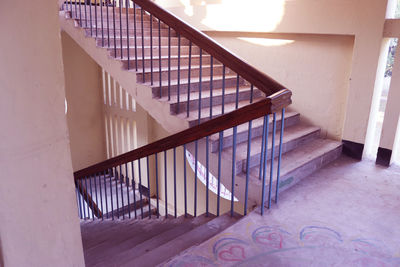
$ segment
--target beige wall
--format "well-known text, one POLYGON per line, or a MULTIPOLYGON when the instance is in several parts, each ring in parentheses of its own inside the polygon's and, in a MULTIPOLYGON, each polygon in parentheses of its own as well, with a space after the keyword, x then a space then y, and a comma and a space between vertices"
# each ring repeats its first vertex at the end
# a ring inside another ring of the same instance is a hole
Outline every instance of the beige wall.
POLYGON ((67 107, 68 105, 67 118, 70 140, 70 144, 72 163, 74 171, 76 171, 106 159, 105 132, 104 126, 102 89, 101 76, 101 69, 73 39, 64 32, 61 32, 62 42, 66 93, 67 107))
POLYGON ((362 2, 354 0, 326 0, 322 1, 308 0, 295 1, 287 0, 266 1, 262 0, 253 0, 246 2, 235 0, 176 0, 162 1, 157 2, 199 29, 207 32, 215 37, 221 36, 218 41, 254 64, 294 91, 294 107, 314 123, 323 127, 330 136, 361 143, 365 140, 382 38, 382 33, 387 1, 367 0, 362 2), (223 36, 224 32, 257 33, 277 33, 280 38, 293 39, 291 34, 296 33, 303 41, 287 46, 266 47, 255 49, 253 44, 239 43, 236 38, 223 36), (269 61, 267 67, 264 62, 267 58, 259 55, 271 55, 277 53, 282 57, 269 61), (308 95, 316 93, 309 101, 320 101, 311 107, 307 105, 308 95), (328 110, 333 114, 325 121, 328 110), (322 116, 310 114, 311 109, 322 116), (334 96, 333 103, 328 100, 330 96, 334 96), (354 45, 347 37, 354 38, 354 45), (321 90, 316 91, 317 81, 321 90), (315 58, 309 58, 313 53, 315 58), (307 75, 300 76, 299 72, 307 75), (321 93, 325 93, 320 100, 321 93))
POLYGON ((2 2, 0 10, 0 32, 8 38, 2 38, 0 54, 0 120, 1 124, 0 139, 0 167, 1 171, 0 202, 0 241, 4 266, 84 266, 82 247, 73 180, 68 134, 64 105, 65 96, 60 31, 57 12, 58 8, 56 1, 15 1, 7 0, 2 2))

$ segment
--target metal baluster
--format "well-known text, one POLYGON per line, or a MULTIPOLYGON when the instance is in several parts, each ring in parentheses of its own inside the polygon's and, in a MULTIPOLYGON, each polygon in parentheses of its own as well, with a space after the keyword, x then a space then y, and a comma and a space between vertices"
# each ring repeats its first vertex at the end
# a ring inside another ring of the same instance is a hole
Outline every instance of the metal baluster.
MULTIPOLYGON (((114 207, 113 203, 112 184, 112 177, 110 177, 110 195, 111 199, 110 197, 111 201, 111 215, 113 221, 114 219, 114 207)), ((112 169, 109 170, 112 171, 112 169)))
POLYGON ((171 29, 172 28, 168 27, 168 100, 172 99, 171 98, 171 94, 170 90, 171 84, 171 29))
MULTIPOLYGON (((128 71, 130 68, 130 53, 129 30, 129 11, 128 13, 129 7, 129 0, 126 0, 125 4, 126 6, 126 22, 127 38, 127 49, 128 65, 128 71)), ((122 44, 122 41, 121 42, 122 44)))
POLYGON ((72 8, 72 0, 70 0, 70 8, 71 14, 71 18, 73 18, 73 16, 72 13, 73 15, 72 8))
MULTIPOLYGON (((259 180, 261 180, 262 179, 263 171, 262 165, 264 160, 264 152, 265 134, 266 130, 268 126, 266 121, 267 117, 265 116, 264 115, 263 128, 262 137, 262 141, 260 155, 260 162, 259 167, 260 165, 259 172, 259 180)), ((268 136, 268 131, 267 134, 268 136)))
POLYGON ((91 0, 90 0, 89 4, 89 8, 90 22, 90 35, 93 36, 93 28, 92 13, 92 4, 91 0))
POLYGON ((178 78, 177 85, 177 114, 179 114, 180 110, 180 77, 181 61, 180 63, 181 57, 181 36, 182 35, 178 34, 178 69, 177 80, 178 78))
POLYGON ((168 152, 164 151, 164 180, 165 186, 164 184, 165 194, 165 218, 168 218, 168 207, 167 186, 168 181, 167 180, 167 153, 168 152))
MULTIPOLYGON (((137 219, 137 210, 136 193, 136 185, 134 171, 134 163, 132 160, 131 164, 132 180, 133 197, 134 205, 134 209, 135 219, 137 219)), ((139 166, 140 164, 140 158, 139 160, 139 166)))
POLYGON ((120 32, 120 58, 123 59, 123 46, 122 37, 123 35, 122 30, 123 32, 122 25, 122 0, 119 0, 119 12, 120 32))
POLYGON ((177 190, 176 185, 177 187, 176 178, 176 148, 173 149, 174 161, 174 217, 177 218, 177 190))
POLYGON ((160 99, 162 96, 162 66, 161 49, 161 21, 162 20, 158 19, 158 29, 159 47, 159 76, 160 94, 160 99))
POLYGON ((253 101, 254 87, 253 83, 251 86, 250 101, 251 104, 253 101))
POLYGON ((87 13, 87 5, 86 0, 84 2, 85 17, 85 27, 87 30, 88 26, 87 13))
POLYGON ((263 136, 264 141, 263 158, 263 164, 259 166, 261 167, 259 168, 263 168, 262 188, 262 194, 261 211, 261 215, 265 214, 264 213, 265 191, 266 181, 267 161, 268 143, 269 123, 269 115, 268 115, 264 117, 264 121, 266 121, 266 127, 265 136, 263 136))
MULTIPOLYGON (((146 159, 147 173, 148 193, 149 191, 148 199, 149 197, 149 218, 151 218, 151 192, 150 183, 149 166, 149 158, 147 155, 146 159)), ((140 158, 139 160, 139 166, 140 164, 140 158)))
POLYGON ((192 49, 192 43, 190 40, 189 47, 189 63, 188 76, 188 80, 187 97, 187 117, 189 117, 189 112, 190 94, 191 76, 191 67, 192 49))
POLYGON ((240 80, 239 74, 237 74, 236 89, 236 96, 235 109, 238 109, 239 99, 239 78, 240 80))
POLYGON ((156 194, 157 200, 156 198, 157 212, 157 218, 159 218, 159 199, 158 182, 158 162, 157 153, 155 153, 155 164, 156 180, 156 194))
MULTIPOLYGON (((90 220, 90 218, 89 203, 87 193, 88 190, 86 189, 88 189, 87 184, 87 177, 83 178, 85 179, 85 187, 86 195, 84 197, 84 201, 86 202, 87 208, 87 216, 90 220)), ((83 209, 84 207, 84 212, 85 218, 86 220, 86 210, 84 206, 83 209)))
POLYGON ((276 113, 273 113, 273 121, 272 140, 272 145, 271 154, 270 173, 270 179, 269 188, 268 205, 268 209, 271 207, 272 191, 273 173, 273 169, 275 152, 275 141, 276 123, 276 113))
POLYGON ((120 179, 119 177, 121 174, 117 172, 117 168, 115 166, 115 176, 116 174, 115 181, 116 181, 115 186, 116 201, 117 209, 117 218, 121 217, 120 216, 119 204, 118 189, 118 182, 120 179))
POLYGON ((225 96, 225 84, 226 68, 224 64, 223 66, 223 73, 222 88, 222 114, 224 114, 224 108, 225 98, 224 100, 225 96))
POLYGON ((219 142, 218 159, 218 184, 217 201, 217 216, 221 215, 220 214, 220 197, 221 179, 221 158, 223 143, 223 132, 219 132, 219 142))
MULTIPOLYGON (((106 176, 106 172, 104 169, 103 173, 104 187, 104 198, 105 204, 106 214, 106 218, 108 218, 108 210, 107 195, 107 191, 106 176)), ((104 212, 103 213, 104 215, 104 212)))
POLYGON ((210 216, 209 215, 209 136, 207 136, 206 139, 206 217, 210 216))
POLYGON ((142 69, 143 73, 142 75, 143 83, 145 83, 145 64, 144 43, 144 23, 143 19, 144 13, 143 8, 141 8, 141 27, 142 43, 142 69))
POLYGON ((103 0, 100 0, 100 7, 101 21, 101 25, 102 41, 102 47, 104 47, 104 29, 103 14, 103 0))
POLYGON ((90 194, 91 198, 92 197, 91 199, 92 201, 90 201, 90 206, 92 213, 92 218, 94 221, 94 213, 93 200, 93 196, 92 198, 93 194, 92 187, 92 181, 90 176, 89 178, 90 194))
POLYGON ((236 126, 234 127, 233 128, 233 144, 232 163, 232 178, 231 197, 231 217, 233 217, 234 213, 234 200, 235 184, 236 166, 236 144, 237 130, 237 126, 236 126))
POLYGON ((97 0, 95 0, 95 16, 96 30, 95 28, 96 32, 95 30, 96 34, 96 39, 98 36, 98 28, 97 13, 97 0))
POLYGON ((129 190, 130 192, 129 188, 130 182, 129 183, 128 168, 127 163, 125 163, 125 167, 126 179, 127 192, 128 210, 129 218, 131 218, 130 201, 129 190))
POLYGON ((212 101, 213 97, 213 56, 211 56, 210 63, 210 120, 212 117, 212 113, 213 103, 213 99, 212 101))
POLYGON ((197 179, 198 157, 198 142, 196 139, 195 144, 195 170, 194 187, 194 217, 198 216, 197 215, 197 179))
POLYGON ((142 219, 144 218, 143 205, 142 206, 143 200, 142 189, 142 185, 141 170, 140 161, 138 166, 139 174, 139 193, 141 209, 142 219))
POLYGON ((81 4, 81 0, 79 3, 79 24, 81 28, 82 26, 82 13, 81 4))
POLYGON ((151 13, 150 15, 150 52, 151 56, 150 54, 151 74, 151 84, 152 86, 154 82, 153 73, 153 32, 152 34, 153 28, 153 17, 151 13))
POLYGON ((282 109, 281 122, 280 138, 279 151, 278 163, 277 174, 276 190, 275 199, 275 203, 278 203, 279 185, 280 177, 280 173, 282 154, 283 138, 285 119, 285 108, 282 109))
POLYGON ((123 176, 122 169, 122 165, 119 166, 120 170, 120 174, 119 179, 121 186, 120 191, 121 189, 121 210, 123 219, 125 219, 124 206, 124 201, 123 186, 124 188, 123 180, 125 177, 123 176))
POLYGON ((117 50, 116 35, 116 29, 115 14, 115 1, 113 4, 113 27, 114 43, 114 56, 116 59, 117 55, 117 50))
POLYGON ((82 187, 81 184, 79 180, 78 179, 76 183, 77 187, 75 187, 79 190, 77 191, 78 195, 78 199, 79 207, 80 218, 83 219, 84 219, 83 214, 82 204, 81 197, 82 195, 80 189, 81 191, 82 187))
POLYGON ((201 118, 201 104, 202 86, 202 50, 200 47, 199 70, 199 93, 198 108, 199 106, 198 113, 198 124, 200 124, 201 118))
POLYGON ((100 203, 98 201, 97 186, 96 178, 96 174, 95 173, 93 177, 94 179, 95 194, 96 204, 100 203))
POLYGON ((186 172, 187 174, 186 167, 186 145, 183 145, 183 153, 184 169, 184 201, 185 217, 187 217, 187 177, 186 172))
POLYGON ((75 5, 74 8, 75 6, 74 12, 75 10, 75 16, 76 20, 78 16, 77 15, 77 0, 75 0, 75 5))
MULTIPOLYGON (((137 27, 136 22, 137 24, 136 15, 136 5, 134 1, 133 5, 134 13, 134 37, 135 53, 135 66, 136 72, 138 69, 138 61, 137 44, 137 27)), ((129 39, 128 42, 129 44, 129 39)), ((143 41, 144 43, 144 40, 143 41)))
POLYGON ((248 147, 247 151, 246 168, 246 178, 245 195, 244 214, 245 215, 247 214, 248 192, 249 179, 249 175, 251 151, 252 130, 252 121, 249 121, 248 130, 248 147))
MULTIPOLYGON (((110 4, 106 3, 107 8, 106 10, 107 26, 107 32, 108 44, 109 49, 110 47, 110 32, 109 17, 109 5, 110 4)), ((107 1, 109 0, 105 0, 107 1)))

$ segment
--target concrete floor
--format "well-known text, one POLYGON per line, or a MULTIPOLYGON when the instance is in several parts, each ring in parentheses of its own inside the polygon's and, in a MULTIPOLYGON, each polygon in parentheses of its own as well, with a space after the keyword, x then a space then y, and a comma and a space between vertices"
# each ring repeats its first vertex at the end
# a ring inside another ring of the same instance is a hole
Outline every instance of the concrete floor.
POLYGON ((302 181, 280 196, 280 201, 263 217, 256 211, 212 239, 183 253, 168 263, 167 266, 400 266, 400 166, 394 166, 387 169, 375 166, 371 161, 358 162, 343 156, 336 161, 302 181))

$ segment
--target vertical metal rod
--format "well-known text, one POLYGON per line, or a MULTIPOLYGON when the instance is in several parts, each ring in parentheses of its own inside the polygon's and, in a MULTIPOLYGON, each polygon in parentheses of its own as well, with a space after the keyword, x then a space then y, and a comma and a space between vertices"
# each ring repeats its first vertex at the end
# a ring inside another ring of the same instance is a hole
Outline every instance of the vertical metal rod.
POLYGON ((269 191, 268 202, 268 210, 271 206, 272 192, 273 174, 273 169, 275 153, 275 142, 276 124, 276 113, 273 113, 273 120, 272 139, 272 143, 271 154, 270 173, 269 191))
POLYGON ((210 120, 212 118, 213 98, 213 56, 211 56, 210 63, 210 118, 209 116, 210 120))
POLYGON ((160 99, 162 96, 162 66, 161 49, 161 21, 162 20, 158 19, 158 29, 159 47, 159 76, 160 94, 160 99))
POLYGON ((168 182, 167 175, 167 151, 164 151, 164 178, 165 200, 165 218, 168 218, 168 202, 167 191, 168 193, 167 186, 168 182))
POLYGON ((101 26, 102 42, 102 47, 104 47, 104 29, 103 14, 103 0, 100 0, 100 12, 101 22, 101 26))
POLYGON ((130 202, 130 188, 129 190, 130 183, 128 174, 128 170, 127 163, 125 163, 126 180, 127 192, 126 190, 127 195, 127 199, 128 215, 129 219, 131 219, 131 215, 130 202))
POLYGON ((75 5, 74 7, 75 15, 76 20, 78 16, 77 15, 77 0, 75 0, 75 5))
POLYGON ((72 13, 73 15, 72 8, 72 0, 70 0, 70 6, 71 14, 71 18, 73 18, 73 16, 72 13))
MULTIPOLYGON (((110 177, 110 192, 111 208, 111 215, 113 221, 114 219, 114 207, 113 202, 112 183, 112 178, 114 177, 110 177)), ((112 171, 112 169, 109 170, 112 171)))
MULTIPOLYGON (((79 209, 80 218, 83 219, 84 219, 83 215, 82 206, 81 195, 80 190, 77 190, 78 201, 79 209)), ((76 184, 76 188, 79 189, 81 184, 80 185, 80 181, 77 181, 76 184)))
MULTIPOLYGON (((84 204, 86 201, 87 209, 87 215, 88 215, 87 217, 90 218, 89 205, 88 199, 87 195, 85 195, 83 201, 84 199, 84 204)), ((87 177, 83 178, 85 179, 85 186, 86 192, 88 191, 87 188, 88 190, 87 183, 87 177)), ((83 207, 84 209, 84 214, 86 220, 86 210, 85 207, 83 207)))
POLYGON ((237 130, 237 126, 236 126, 234 127, 233 128, 233 141, 232 164, 232 178, 231 197, 231 217, 233 217, 234 213, 234 201, 235 185, 236 167, 236 144, 237 130))
POLYGON ((87 30, 88 26, 87 13, 87 5, 86 0, 84 2, 85 19, 85 27, 87 30))
POLYGON ((159 196, 158 179, 158 157, 156 152, 155 155, 155 165, 156 181, 156 201, 157 205, 156 203, 157 209, 157 218, 159 218, 159 196))
POLYGON ((252 83, 250 90, 251 88, 250 95, 250 103, 254 102, 253 101, 254 87, 254 86, 252 83))
MULTIPOLYGON (((94 181, 95 193, 95 197, 97 206, 100 206, 98 204, 99 202, 98 201, 97 186, 96 178, 96 174, 94 174, 93 179, 94 177, 94 181)), ((93 197, 92 199, 94 199, 93 197)))
POLYGON ((185 217, 187 217, 187 177, 186 172, 187 174, 186 167, 186 145, 183 145, 183 153, 184 171, 184 201, 185 217))
POLYGON ((114 44, 114 56, 116 59, 117 55, 117 50, 116 35, 116 28, 115 13, 115 1, 113 4, 113 28, 114 44))
POLYGON ((120 58, 123 59, 123 42, 122 38, 123 34, 122 23, 122 0, 119 0, 119 20, 120 24, 119 22, 120 30, 120 58))
POLYGON ((139 163, 138 167, 139 173, 139 193, 141 209, 141 212, 142 216, 141 214, 142 219, 144 218, 143 205, 142 206, 143 201, 142 184, 142 180, 141 169, 140 160, 139 163))
MULTIPOLYGON (((108 41, 107 41, 109 49, 110 47, 110 32, 109 17, 109 3, 106 2, 107 7, 106 10, 107 27, 107 35, 108 41)), ((109 0, 105 0, 107 1, 109 0)))
MULTIPOLYGON (((136 193, 136 185, 134 171, 134 163, 132 160, 131 164, 132 180, 133 197, 134 205, 134 211, 135 219, 137 219, 137 210, 136 193)), ((140 158, 139 160, 139 165, 140 163, 140 158)))
POLYGON ((123 191, 124 183, 123 179, 126 177, 123 176, 122 169, 122 165, 119 166, 120 170, 120 179, 121 189, 120 187, 121 193, 121 208, 123 219, 125 219, 124 206, 124 199, 123 195, 124 197, 123 191))
POLYGON ((266 131, 265 136, 262 137, 266 140, 264 140, 263 158, 263 162, 261 166, 260 164, 260 168, 263 168, 262 189, 262 194, 261 211, 261 215, 265 214, 264 213, 265 194, 266 180, 267 162, 268 142, 269 122, 269 115, 267 115, 266 118, 266 131))
POLYGON ((223 143, 223 131, 219 132, 219 141, 218 158, 218 184, 217 201, 217 216, 221 215, 220 214, 220 198, 221 180, 221 158, 223 143))
POLYGON ((197 215, 197 186, 198 166, 198 142, 196 139, 195 144, 195 169, 194 186, 194 217, 198 216, 197 215))
POLYGON ((142 69, 143 73, 142 75, 143 83, 145 83, 145 56, 144 49, 145 51, 144 42, 144 23, 143 19, 144 13, 143 8, 141 8, 141 28, 142 44, 142 69))
POLYGON ((174 217, 177 218, 177 190, 176 185, 177 187, 176 178, 177 180, 176 173, 176 148, 173 149, 174 161, 174 217))
POLYGON ((189 112, 190 94, 191 76, 191 67, 192 49, 192 41, 190 41, 189 46, 189 63, 188 76, 188 80, 187 97, 187 117, 189 117, 189 112))
MULTIPOLYGON (((134 13, 134 38, 135 54, 135 66, 136 72, 138 69, 138 60, 137 43, 137 27, 136 10, 136 5, 134 1, 133 5, 134 13)), ((130 40, 127 40, 128 44, 130 40)))
POLYGON ((104 169, 103 173, 104 185, 104 196, 106 212, 106 218, 108 218, 108 204, 107 191, 106 176, 106 172, 104 169))
POLYGON ((93 35, 93 28, 92 13, 92 4, 91 0, 90 0, 89 4, 89 8, 90 22, 90 31, 92 37, 93 35))
POLYGON ((95 31, 96 35, 96 39, 98 36, 98 27, 97 12, 97 0, 95 0, 95 21, 96 27, 95 31))
POLYGON ((223 78, 222 83, 222 114, 224 114, 224 108, 225 98, 224 100, 225 96, 225 81, 226 71, 226 67, 227 66, 223 65, 223 75, 222 80, 223 78))
MULTIPOLYGON (((128 13, 129 7, 128 9, 129 5, 129 0, 126 0, 126 23, 127 39, 127 49, 128 65, 128 71, 130 68, 130 51, 129 34, 129 11, 128 13)), ((122 44, 122 41, 121 42, 122 44)))
POLYGON ((154 82, 153 73, 153 16, 154 15, 150 14, 150 53, 151 75, 151 84, 152 86, 154 82))
POLYGON ((245 215, 247 214, 248 198, 248 193, 249 177, 250 161, 251 153, 251 149, 252 131, 252 121, 249 121, 248 130, 248 142, 247 140, 248 145, 247 150, 246 169, 246 178, 245 195, 244 214, 245 215))
POLYGON ((209 215, 209 136, 207 136, 206 139, 206 217, 210 216, 209 215))
POLYGON ((82 13, 81 4, 81 0, 79 3, 79 23, 81 28, 83 24, 82 23, 82 13))
POLYGON ((180 79, 181 75, 180 74, 181 64, 180 59, 181 61, 181 36, 182 35, 178 34, 178 63, 177 84, 177 114, 179 114, 180 110, 180 79))
POLYGON ((279 188, 280 176, 280 172, 282 155, 283 137, 284 132, 285 116, 285 108, 282 109, 281 122, 280 136, 279 151, 278 164, 277 171, 277 175, 276 190, 275 199, 275 203, 278 203, 279 188))
MULTIPOLYGON (((146 159, 147 173, 148 193, 149 191, 148 199, 149 197, 149 218, 151 218, 151 192, 150 183, 149 166, 149 158, 147 155, 146 159)), ((139 160, 139 165, 140 163, 140 158, 139 160)))
MULTIPOLYGON (((259 167, 260 165, 259 172, 259 180, 263 179, 262 178, 263 172, 263 166, 262 164, 264 160, 264 145, 266 132, 267 126, 267 121, 266 123, 267 118, 268 117, 264 116, 263 127, 262 137, 262 141, 260 155, 260 162, 259 167)), ((267 134, 268 136, 268 131, 267 134)))
MULTIPOLYGON (((90 201, 91 206, 90 204, 90 206, 92 213, 92 218, 94 221, 94 212, 93 201, 93 197, 92 197, 92 201, 90 201)), ((90 192, 90 196, 94 196, 93 195, 92 186, 92 181, 90 176, 89 178, 90 192)))
POLYGON ((198 124, 200 124, 201 118, 201 104, 202 86, 202 50, 203 49, 199 48, 200 49, 199 62, 199 90, 198 107, 198 124))
POLYGON ((239 78, 240 80, 239 74, 237 74, 236 89, 236 98, 235 105, 235 109, 238 109, 239 99, 239 78))
POLYGON ((168 26, 168 100, 172 99, 171 98, 171 91, 170 93, 171 85, 171 27, 168 26))
POLYGON ((116 201, 117 211, 117 218, 121 217, 120 216, 119 204, 118 189, 118 183, 120 179, 119 176, 122 174, 118 173, 116 166, 115 168, 115 176, 116 174, 115 181, 116 181, 115 186, 116 201))

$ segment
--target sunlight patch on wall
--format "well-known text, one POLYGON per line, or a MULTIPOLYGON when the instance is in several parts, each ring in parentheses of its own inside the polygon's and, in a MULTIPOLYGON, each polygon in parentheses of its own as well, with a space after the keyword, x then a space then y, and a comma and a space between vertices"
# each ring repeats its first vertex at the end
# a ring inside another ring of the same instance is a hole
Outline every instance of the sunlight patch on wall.
POLYGON ((287 45, 295 42, 294 41, 294 40, 281 39, 277 39, 259 38, 252 38, 242 37, 238 37, 239 40, 242 40, 248 42, 252 44, 269 47, 272 46, 280 46, 287 45))

